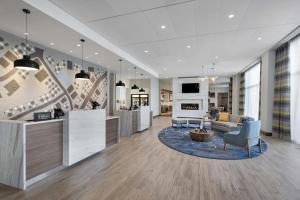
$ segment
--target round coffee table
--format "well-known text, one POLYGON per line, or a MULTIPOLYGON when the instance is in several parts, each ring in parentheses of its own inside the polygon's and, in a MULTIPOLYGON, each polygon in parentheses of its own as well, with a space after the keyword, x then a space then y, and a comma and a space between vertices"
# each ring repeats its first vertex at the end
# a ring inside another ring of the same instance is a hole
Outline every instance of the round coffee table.
POLYGON ((190 132, 190 137, 191 135, 192 140, 200 142, 207 142, 211 141, 211 140, 213 137, 214 133, 210 130, 195 129, 190 132))

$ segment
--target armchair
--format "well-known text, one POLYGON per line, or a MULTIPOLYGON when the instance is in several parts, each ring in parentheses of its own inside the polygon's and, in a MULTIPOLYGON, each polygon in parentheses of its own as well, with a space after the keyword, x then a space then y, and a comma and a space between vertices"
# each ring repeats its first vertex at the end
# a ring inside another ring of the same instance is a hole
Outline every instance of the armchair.
POLYGON ((244 147, 248 150, 248 155, 250 158, 250 148, 253 146, 259 146, 260 153, 261 151, 261 145, 260 132, 261 122, 259 121, 245 121, 242 126, 240 130, 233 131, 231 132, 225 133, 223 138, 224 142, 224 150, 226 150, 226 145, 229 144, 237 146, 244 147))

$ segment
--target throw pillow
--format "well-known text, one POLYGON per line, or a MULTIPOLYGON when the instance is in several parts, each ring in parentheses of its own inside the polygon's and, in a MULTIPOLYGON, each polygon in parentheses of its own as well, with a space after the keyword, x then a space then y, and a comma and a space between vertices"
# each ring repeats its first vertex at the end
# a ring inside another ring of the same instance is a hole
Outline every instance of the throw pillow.
POLYGON ((230 118, 230 117, 229 113, 224 112, 220 112, 219 115, 219 121, 221 121, 228 122, 230 118))

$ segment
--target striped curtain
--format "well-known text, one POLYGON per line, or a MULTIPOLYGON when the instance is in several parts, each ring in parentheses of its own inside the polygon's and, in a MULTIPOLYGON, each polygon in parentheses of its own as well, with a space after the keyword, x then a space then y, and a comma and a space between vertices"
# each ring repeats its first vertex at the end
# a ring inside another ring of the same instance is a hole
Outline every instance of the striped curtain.
POLYGON ((229 89, 229 93, 228 97, 229 95, 228 102, 228 112, 231 113, 232 113, 232 93, 233 83, 233 79, 234 78, 230 77, 229 89))
POLYGON ((273 119, 273 125, 272 127, 274 135, 285 139, 290 139, 290 81, 289 58, 289 44, 287 43, 279 47, 276 51, 275 76, 274 83, 274 96, 273 119))
POLYGON ((244 72, 240 74, 240 86, 239 101, 239 115, 244 115, 244 102, 245 94, 244 96, 245 90, 245 85, 244 72))

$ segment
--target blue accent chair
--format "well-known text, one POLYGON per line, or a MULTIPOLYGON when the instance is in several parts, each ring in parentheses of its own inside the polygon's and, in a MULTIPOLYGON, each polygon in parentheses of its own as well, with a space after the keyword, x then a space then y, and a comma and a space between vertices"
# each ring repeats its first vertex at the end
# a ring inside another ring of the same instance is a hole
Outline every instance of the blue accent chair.
POLYGON ((244 121, 241 128, 242 129, 234 131, 225 133, 223 138, 224 142, 224 150, 226 150, 226 145, 229 144, 237 146, 244 147, 248 150, 248 155, 250 158, 250 148, 253 146, 259 146, 260 153, 261 151, 261 141, 260 134, 261 122, 259 121, 244 121))

